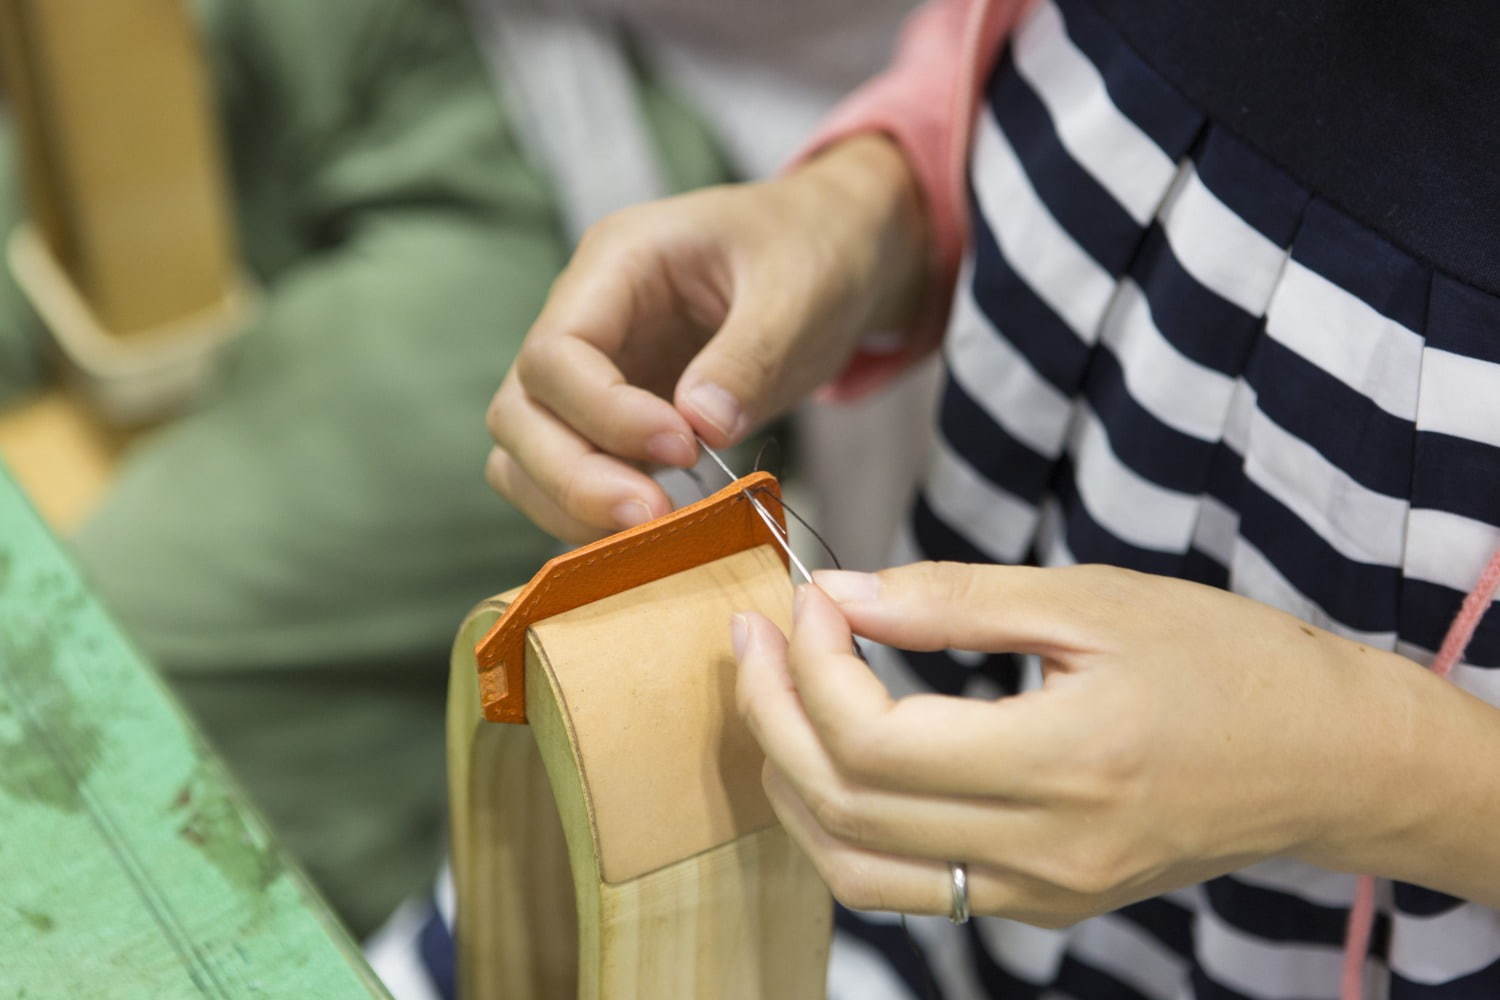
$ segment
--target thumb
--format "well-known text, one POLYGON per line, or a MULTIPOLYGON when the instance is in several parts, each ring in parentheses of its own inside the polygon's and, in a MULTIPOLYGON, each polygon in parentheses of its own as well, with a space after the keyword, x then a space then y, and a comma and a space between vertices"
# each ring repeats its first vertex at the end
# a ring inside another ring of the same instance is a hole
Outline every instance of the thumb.
POLYGON ((1032 567, 981 565, 946 562, 924 562, 888 569, 876 574, 830 571, 814 572, 814 582, 837 603, 854 632, 881 643, 916 651, 959 649, 986 652, 1036 653, 1048 656, 1078 647, 1070 639, 1078 630, 1070 626, 1068 582, 1055 573, 1032 567))
POLYGON ((771 294, 748 287, 739 292, 722 326, 685 369, 673 394, 676 407, 704 440, 716 448, 739 443, 754 427, 786 410, 832 376, 853 349, 852 337, 840 337, 840 323, 813 319, 820 314, 814 291, 783 282, 779 292, 771 294))
POLYGON ((771 415, 772 399, 783 390, 778 384, 791 336, 775 337, 762 322, 745 315, 747 309, 733 308, 725 322, 682 373, 673 396, 676 407, 700 436, 715 448, 740 443, 754 426, 771 415))

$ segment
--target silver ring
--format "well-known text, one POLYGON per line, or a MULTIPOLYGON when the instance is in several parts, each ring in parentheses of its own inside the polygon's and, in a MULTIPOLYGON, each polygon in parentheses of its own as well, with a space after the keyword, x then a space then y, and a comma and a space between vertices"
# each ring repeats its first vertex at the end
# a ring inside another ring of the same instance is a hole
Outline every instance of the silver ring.
POLYGON ((965 863, 949 862, 951 881, 951 910, 949 918, 953 924, 964 924, 969 920, 971 915, 968 891, 967 868, 965 863))

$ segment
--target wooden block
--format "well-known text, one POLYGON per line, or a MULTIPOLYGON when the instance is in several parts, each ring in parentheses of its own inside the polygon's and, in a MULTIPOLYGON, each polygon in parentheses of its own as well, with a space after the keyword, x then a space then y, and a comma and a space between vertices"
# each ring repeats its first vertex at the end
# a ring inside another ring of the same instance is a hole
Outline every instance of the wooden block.
POLYGON ((735 712, 728 621, 733 611, 757 610, 786 625, 792 588, 778 550, 766 544, 614 595, 538 623, 529 632, 525 677, 528 727, 483 722, 475 673, 474 642, 491 628, 506 607, 506 596, 483 603, 468 619, 455 644, 450 691, 449 755, 462 992, 477 1000, 576 996, 585 1000, 666 997, 735 1000, 768 997, 810 1000, 824 996, 832 901, 810 863, 775 822, 759 786, 762 755, 735 712))

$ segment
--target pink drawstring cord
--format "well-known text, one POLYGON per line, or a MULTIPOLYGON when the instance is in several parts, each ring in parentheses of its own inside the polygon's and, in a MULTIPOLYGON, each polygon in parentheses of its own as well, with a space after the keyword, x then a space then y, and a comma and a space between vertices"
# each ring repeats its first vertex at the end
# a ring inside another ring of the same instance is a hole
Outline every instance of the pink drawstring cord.
MULTIPOLYGON (((1496 549, 1474 589, 1466 597, 1450 627, 1430 669, 1439 677, 1448 677, 1456 663, 1460 661, 1478 624, 1490 607, 1500 586, 1500 549, 1496 549)), ((1370 876, 1360 876, 1357 881, 1355 894, 1347 925, 1341 985, 1341 1000, 1364 1000, 1364 977, 1375 914, 1375 879, 1370 876)))

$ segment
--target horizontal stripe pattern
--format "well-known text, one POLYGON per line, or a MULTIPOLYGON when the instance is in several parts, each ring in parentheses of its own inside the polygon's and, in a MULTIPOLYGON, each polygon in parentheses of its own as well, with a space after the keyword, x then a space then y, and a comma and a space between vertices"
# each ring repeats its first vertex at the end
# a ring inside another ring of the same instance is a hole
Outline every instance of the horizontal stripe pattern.
MULTIPOLYGON (((1227 587, 1357 641, 1427 662, 1500 537, 1500 300, 1438 273, 1317 197, 1233 134, 1205 119, 1133 52, 1085 0, 1040 0, 1027 15, 987 84, 971 147, 972 242, 954 298, 937 453, 904 535, 902 557, 1036 563, 1106 562, 1227 587)), ((1353 877, 1279 859, 1083 923, 1063 936, 988 920, 951 932, 971 953, 963 983, 945 982, 948 997, 1334 998, 1353 877)), ((1454 1000, 1500 991, 1500 921, 1495 912, 1417 886, 1382 885, 1371 970, 1390 979, 1390 996, 1454 1000)), ((942 652, 892 655, 882 663, 894 691, 1016 691, 1022 671, 1009 659, 942 652)), ((1500 618, 1483 620, 1453 681, 1500 705, 1500 618)))

